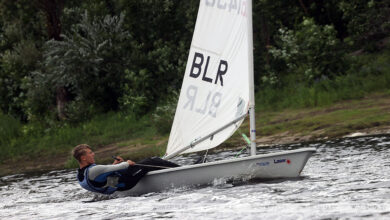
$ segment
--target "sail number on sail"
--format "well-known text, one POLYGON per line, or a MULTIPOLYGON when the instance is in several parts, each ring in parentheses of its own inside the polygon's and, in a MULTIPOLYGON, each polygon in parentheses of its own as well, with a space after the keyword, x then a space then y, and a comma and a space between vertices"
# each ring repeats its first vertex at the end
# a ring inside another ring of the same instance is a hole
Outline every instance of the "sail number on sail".
MULTIPOLYGON (((197 97, 198 91, 198 87, 194 85, 189 85, 186 92, 187 100, 183 108, 186 109, 188 108, 190 111, 194 111, 201 114, 207 114, 210 116, 216 118, 217 110, 221 102, 222 97, 222 93, 215 91, 209 91, 204 101, 198 106, 198 105, 194 108, 197 97)), ((219 61, 218 69, 216 75, 214 79, 207 75, 207 72, 210 60, 210 56, 207 57, 205 62, 205 56, 201 53, 195 52, 189 76, 196 79, 202 75, 201 80, 208 83, 213 83, 223 87, 223 76, 227 73, 228 69, 228 62, 224 60, 219 61)))
MULTIPOLYGON (((196 52, 195 53, 190 73, 190 77, 197 78, 198 78, 202 70, 202 66, 204 62, 204 55, 200 53, 196 52)), ((223 75, 225 75, 227 71, 228 67, 228 63, 224 60, 220 60, 218 69, 214 84, 218 84, 218 80, 220 81, 220 85, 223 86, 223 75)), ((210 56, 207 56, 207 58, 204 69, 203 73, 202 80, 207 82, 212 83, 213 79, 208 77, 207 75, 207 71, 210 59, 210 56)))
POLYGON ((246 16, 247 2, 246 0, 206 0, 205 2, 206 6, 211 7, 216 7, 219 9, 223 10, 227 10, 230 12, 234 12, 234 10, 237 14, 241 14, 242 16, 246 16))

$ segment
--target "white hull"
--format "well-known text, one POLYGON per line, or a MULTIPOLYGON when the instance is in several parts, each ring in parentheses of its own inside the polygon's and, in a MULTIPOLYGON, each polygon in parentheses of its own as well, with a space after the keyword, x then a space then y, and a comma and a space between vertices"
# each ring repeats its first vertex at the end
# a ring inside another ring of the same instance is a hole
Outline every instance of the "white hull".
POLYGON ((250 156, 243 158, 232 159, 192 165, 155 171, 149 173, 133 188, 126 192, 126 194, 136 195, 167 190, 174 188, 208 185, 212 184, 215 180, 222 179, 229 181, 234 180, 266 179, 283 178, 291 178, 299 176, 309 158, 316 150, 315 148, 305 148, 301 149, 261 155, 250 156))

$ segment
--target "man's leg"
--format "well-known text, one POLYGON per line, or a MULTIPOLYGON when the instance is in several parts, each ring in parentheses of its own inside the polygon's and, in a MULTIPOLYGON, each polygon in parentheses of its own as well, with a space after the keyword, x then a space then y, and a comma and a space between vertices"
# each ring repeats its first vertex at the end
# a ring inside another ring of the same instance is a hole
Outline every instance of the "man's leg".
MULTIPOLYGON (((118 188, 118 191, 121 191, 128 190, 135 186, 141 179, 144 176, 150 171, 162 169, 164 168, 154 167, 143 167, 135 165, 133 166, 129 166, 127 170, 120 172, 122 176, 119 179, 119 183, 123 183, 126 185, 123 187, 118 188)), ((154 158, 147 158, 136 163, 141 164, 155 166, 172 167, 176 167, 180 166, 176 164, 162 159, 157 157, 152 157, 154 158)))
MULTIPOLYGON (((162 158, 157 157, 153 157, 151 158, 147 158, 138 162, 137 163, 137 164, 141 164, 155 166, 167 167, 171 168, 175 167, 179 167, 179 165, 169 161, 161 159, 162 158)), ((164 169, 165 168, 153 167, 142 167, 149 170, 150 171, 162 169, 164 169)))
POLYGON ((132 188, 140 181, 142 177, 146 175, 149 171, 150 170, 146 169, 134 166, 129 166, 127 170, 125 171, 120 172, 121 174, 118 181, 120 183, 122 183, 126 185, 124 187, 120 187, 119 186, 118 191, 122 191, 131 189, 132 188))

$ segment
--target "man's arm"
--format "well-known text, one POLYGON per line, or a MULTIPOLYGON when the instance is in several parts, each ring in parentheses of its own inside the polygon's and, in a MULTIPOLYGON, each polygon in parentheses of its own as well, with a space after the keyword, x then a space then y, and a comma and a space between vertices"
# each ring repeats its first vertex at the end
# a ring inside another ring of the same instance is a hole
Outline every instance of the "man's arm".
POLYGON ((90 180, 99 181, 95 179, 102 174, 102 178, 98 178, 101 179, 101 180, 105 178, 109 175, 116 171, 126 169, 128 168, 129 164, 128 162, 123 162, 118 164, 112 165, 97 165, 90 168, 88 173, 88 177, 90 180))

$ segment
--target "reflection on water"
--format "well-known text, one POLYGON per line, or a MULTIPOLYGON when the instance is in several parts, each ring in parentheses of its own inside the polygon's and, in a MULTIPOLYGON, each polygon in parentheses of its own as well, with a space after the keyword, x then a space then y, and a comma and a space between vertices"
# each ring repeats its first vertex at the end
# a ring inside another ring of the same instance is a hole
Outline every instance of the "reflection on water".
MULTIPOLYGON (((259 182, 249 182, 245 184, 234 185, 216 180, 214 186, 196 189, 189 189, 183 188, 160 193, 152 193, 136 197, 123 197, 119 195, 107 196, 95 195, 80 188, 75 178, 76 172, 67 170, 57 171, 35 176, 15 175, 0 178, 0 219, 71 219, 87 217, 102 219, 140 219, 163 218, 186 219, 295 219, 299 218, 308 219, 347 219, 351 218, 390 219, 390 136, 378 136, 350 139, 343 139, 318 143, 286 145, 258 149, 260 154, 304 147, 316 147, 317 151, 308 162, 300 178, 259 182)), ((236 152, 222 152, 208 156, 209 161, 236 156, 236 152)), ((176 158, 175 162, 183 164, 197 160, 196 156, 176 158)))

